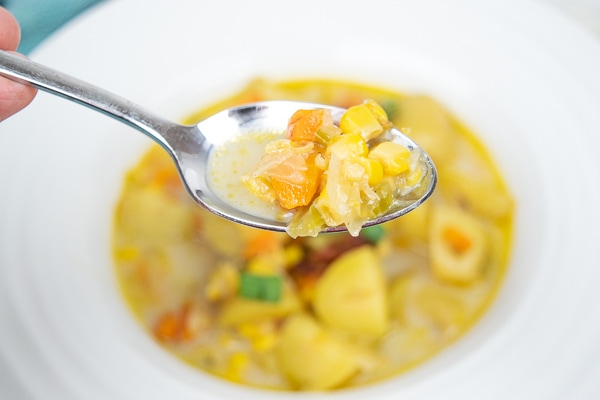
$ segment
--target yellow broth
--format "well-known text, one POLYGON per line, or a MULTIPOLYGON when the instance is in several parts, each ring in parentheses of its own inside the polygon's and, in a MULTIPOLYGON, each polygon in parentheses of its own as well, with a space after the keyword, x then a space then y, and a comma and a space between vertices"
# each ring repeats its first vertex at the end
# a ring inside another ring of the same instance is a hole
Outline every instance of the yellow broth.
POLYGON ((183 189, 171 160, 159 147, 152 147, 127 174, 114 219, 113 248, 116 273, 125 300, 140 325, 163 347, 191 366, 236 383, 278 390, 332 390, 368 384, 395 376, 431 358, 467 332, 490 305, 505 275, 510 252, 514 207, 512 197, 486 149, 469 130, 430 97, 406 95, 364 85, 325 80, 278 82, 255 80, 239 93, 189 117, 190 124, 229 106, 254 101, 274 99, 294 99, 349 107, 370 97, 385 107, 392 122, 425 148, 433 158, 439 173, 438 189, 423 206, 367 236, 353 238, 345 233, 295 239, 283 234, 257 230, 227 222, 194 205, 183 189), (280 285, 279 299, 257 299, 240 296, 242 276, 248 274, 276 277, 280 285))

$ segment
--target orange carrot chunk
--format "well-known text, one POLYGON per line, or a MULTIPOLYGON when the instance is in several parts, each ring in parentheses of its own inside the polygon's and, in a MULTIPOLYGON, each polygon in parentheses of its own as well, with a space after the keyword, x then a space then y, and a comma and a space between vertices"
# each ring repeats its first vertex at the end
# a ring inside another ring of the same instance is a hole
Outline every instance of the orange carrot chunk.
POLYGON ((276 233, 272 231, 261 230, 256 232, 248 241, 246 246, 243 252, 244 258, 249 259, 254 258, 262 254, 266 254, 274 252, 280 246, 280 242, 276 233))
POLYGON ((174 312, 167 312, 159 319, 154 328, 154 334, 157 339, 163 342, 174 341, 179 339, 181 335, 183 328, 183 322, 180 313, 174 312))
POLYGON ((316 167, 315 162, 316 153, 314 153, 305 158, 301 155, 296 155, 288 158, 282 163, 273 168, 269 173, 272 187, 279 202, 281 207, 288 209, 292 209, 310 204, 319 187, 322 171, 316 167))
POLYGON ((446 241, 450 246, 455 253, 461 254, 467 251, 471 246, 471 240, 459 230, 452 227, 446 227, 443 231, 442 235, 446 241))
POLYGON ((314 142, 316 133, 319 128, 323 123, 325 111, 324 109, 314 109, 312 110, 298 110, 293 114, 288 123, 287 135, 286 137, 294 142, 300 143, 303 142, 314 142))

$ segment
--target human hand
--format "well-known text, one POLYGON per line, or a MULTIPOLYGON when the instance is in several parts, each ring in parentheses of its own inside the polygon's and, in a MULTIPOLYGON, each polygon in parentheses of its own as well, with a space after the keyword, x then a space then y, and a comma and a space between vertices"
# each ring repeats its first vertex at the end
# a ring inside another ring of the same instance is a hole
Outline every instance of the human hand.
MULTIPOLYGON (((34 87, 28 85, 22 84, 0 77, 0 122, 19 111, 29 104, 33 99, 37 91, 34 87)), ((4 8, 0 7, 0 50, 15 51, 20 41, 20 28, 16 19, 4 8)))

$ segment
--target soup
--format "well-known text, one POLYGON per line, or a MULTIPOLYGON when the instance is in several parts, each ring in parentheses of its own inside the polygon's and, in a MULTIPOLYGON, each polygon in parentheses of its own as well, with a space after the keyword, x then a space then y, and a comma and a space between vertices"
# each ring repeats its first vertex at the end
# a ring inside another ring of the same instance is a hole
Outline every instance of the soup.
POLYGON ((383 106, 392 122, 425 148, 436 164, 439 180, 436 192, 420 207, 397 220, 363 230, 355 237, 342 233, 292 239, 287 234, 258 230, 223 220, 197 206, 188 198, 170 158, 156 145, 127 174, 115 214, 113 247, 116 273, 125 300, 140 325, 163 347, 191 366, 230 381, 260 388, 297 391, 336 390, 368 384, 398 375, 434 356, 467 332, 490 305, 505 275, 510 251, 514 204, 506 185, 485 148, 470 131, 431 97, 407 95, 364 85, 324 80, 277 82, 255 80, 237 94, 192 115, 186 122, 193 123, 226 107, 253 101, 280 99, 310 101, 348 108, 370 97, 383 106))

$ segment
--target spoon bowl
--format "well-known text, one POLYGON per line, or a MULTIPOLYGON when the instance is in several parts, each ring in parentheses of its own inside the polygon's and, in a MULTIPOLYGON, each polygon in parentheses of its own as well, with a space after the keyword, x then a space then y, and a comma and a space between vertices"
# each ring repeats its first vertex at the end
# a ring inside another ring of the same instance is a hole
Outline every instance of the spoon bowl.
MULTIPOLYGON (((234 222, 258 228, 286 232, 287 222, 254 215, 234 207, 213 191, 208 178, 209 173, 208 162, 213 151, 232 138, 255 132, 285 132, 290 116, 298 109, 330 108, 335 122, 339 121, 345 109, 320 104, 290 101, 269 101, 247 104, 222 111, 194 125, 183 125, 163 118, 128 100, 103 89, 23 57, 0 50, 0 76, 31 85, 43 90, 103 113, 140 131, 162 146, 173 159, 186 189, 195 202, 217 215, 234 222)), ((389 131, 386 139, 400 143, 410 150, 418 149, 422 152, 421 160, 426 168, 422 186, 416 195, 387 213, 365 223, 365 227, 389 221, 405 214, 419 206, 432 194, 437 182, 437 172, 431 159, 415 142, 395 128, 389 131)), ((328 227, 324 232, 346 231, 344 226, 328 227)))

